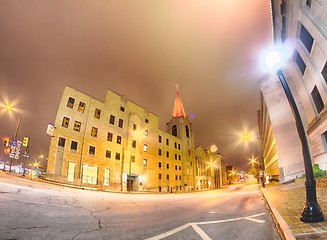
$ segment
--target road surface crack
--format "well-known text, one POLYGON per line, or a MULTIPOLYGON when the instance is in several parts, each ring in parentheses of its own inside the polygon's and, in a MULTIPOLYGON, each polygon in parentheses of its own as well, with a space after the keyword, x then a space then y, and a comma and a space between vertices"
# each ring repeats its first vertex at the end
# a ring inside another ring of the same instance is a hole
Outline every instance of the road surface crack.
POLYGON ((103 211, 106 211, 110 208, 108 207, 102 210, 96 211, 92 211, 82 207, 79 207, 82 209, 89 212, 91 217, 95 219, 96 219, 96 220, 98 224, 98 225, 96 229, 86 231, 79 233, 72 238, 72 239, 76 239, 79 236, 85 234, 99 231, 103 228, 101 224, 101 221, 97 216, 93 215, 99 213, 103 211))

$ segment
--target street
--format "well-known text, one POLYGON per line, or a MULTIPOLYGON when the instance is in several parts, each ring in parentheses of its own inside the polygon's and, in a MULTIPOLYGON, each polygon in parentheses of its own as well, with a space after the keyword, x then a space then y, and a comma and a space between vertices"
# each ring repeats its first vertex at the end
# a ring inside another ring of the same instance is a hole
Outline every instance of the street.
POLYGON ((252 239, 280 239, 257 185, 246 185, 234 186, 212 191, 173 194, 167 193, 119 193, 85 190, 60 186, 42 182, 34 181, 3 173, 0 176, 0 239, 136 239, 252 239))

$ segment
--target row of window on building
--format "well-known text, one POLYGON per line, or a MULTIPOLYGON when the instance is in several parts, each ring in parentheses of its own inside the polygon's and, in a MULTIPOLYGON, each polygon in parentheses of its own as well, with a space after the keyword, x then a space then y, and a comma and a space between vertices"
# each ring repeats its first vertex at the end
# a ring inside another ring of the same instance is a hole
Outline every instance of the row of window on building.
MULTIPOLYGON (((312 36, 304 26, 305 25, 301 24, 299 38, 307 50, 310 55, 312 48, 314 42, 314 38, 312 36)), ((311 95, 315 105, 318 114, 322 111, 324 107, 324 103, 322 99, 318 89, 315 85, 312 91, 311 90, 311 95)), ((294 59, 302 75, 304 75, 306 69, 306 65, 303 59, 296 49, 295 52, 295 59, 294 59)), ((327 60, 325 64, 321 72, 321 73, 327 84, 327 60)))
MULTIPOLYGON (((67 103, 67 107, 72 109, 74 108, 75 100, 73 97, 69 97, 67 103)), ((79 112, 84 113, 86 105, 84 102, 80 101, 77 110, 79 112)), ((94 118, 99 119, 100 119, 101 113, 101 109, 95 108, 94 117, 94 118)), ((115 123, 115 116, 111 115, 110 114, 109 122, 114 125, 115 123)), ((120 110, 121 112, 125 112, 125 107, 121 106, 120 105, 120 110)), ((149 123, 149 120, 146 118, 144 119, 145 123, 149 123)))

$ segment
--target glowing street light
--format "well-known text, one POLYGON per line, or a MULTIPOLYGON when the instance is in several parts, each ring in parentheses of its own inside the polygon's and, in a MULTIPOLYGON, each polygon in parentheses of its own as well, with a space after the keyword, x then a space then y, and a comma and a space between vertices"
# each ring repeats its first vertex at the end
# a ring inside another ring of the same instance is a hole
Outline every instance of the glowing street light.
MULTIPOLYGON (((20 113, 18 113, 19 117, 19 120, 18 120, 14 136, 13 141, 16 141, 17 139, 17 137, 18 133, 22 118, 23 115, 20 113)), ((4 109, 8 111, 8 112, 15 111, 15 109, 13 108, 11 104, 4 104, 4 109)), ((12 163, 13 159, 13 157, 10 157, 10 165, 9 172, 11 172, 12 163)))
POLYGON ((265 60, 266 66, 272 70, 275 70, 279 79, 284 90, 293 114, 295 121, 298 134, 301 142, 304 161, 306 180, 305 184, 306 188, 306 204, 302 212, 300 219, 303 222, 319 222, 324 220, 324 216, 322 211, 317 201, 316 192, 316 182, 314 178, 312 164, 309 147, 306 135, 300 115, 296 104, 290 89, 285 78, 281 69, 283 60, 282 56, 276 49, 273 51, 268 53, 265 60))

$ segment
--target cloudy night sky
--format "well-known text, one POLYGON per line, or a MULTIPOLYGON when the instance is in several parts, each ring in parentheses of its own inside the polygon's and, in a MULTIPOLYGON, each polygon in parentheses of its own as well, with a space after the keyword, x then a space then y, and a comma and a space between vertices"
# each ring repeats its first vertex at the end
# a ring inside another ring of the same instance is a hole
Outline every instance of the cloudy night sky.
MULTIPOLYGON (((239 170, 249 168, 248 158, 257 153, 257 143, 242 144, 239 139, 243 132, 253 132, 257 135, 257 113, 260 103, 259 81, 263 77, 258 68, 258 59, 261 51, 272 43, 272 35, 269 0, 156 1, 150 0, 120 1, 106 0, 55 0, 0 0, 0 104, 12 103, 17 113, 7 113, 1 105, 0 114, 0 137, 13 136, 19 116, 18 112, 23 114, 18 139, 30 136, 31 162, 37 160, 39 153, 47 154, 51 138, 46 135, 47 123, 54 122, 60 99, 65 86, 68 85, 103 101, 107 89, 111 89, 159 116, 160 128, 164 129, 172 114, 177 84, 186 113, 191 119, 195 136, 195 143, 206 148, 215 143, 219 152, 226 156, 228 166, 233 163, 239 170)), ((0 158, 8 158, 1 149, 0 158)))

